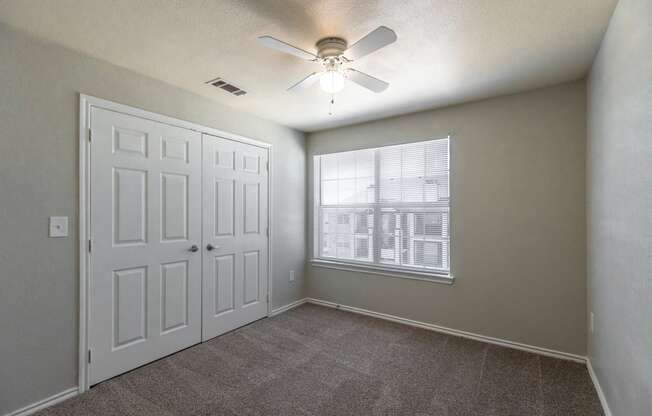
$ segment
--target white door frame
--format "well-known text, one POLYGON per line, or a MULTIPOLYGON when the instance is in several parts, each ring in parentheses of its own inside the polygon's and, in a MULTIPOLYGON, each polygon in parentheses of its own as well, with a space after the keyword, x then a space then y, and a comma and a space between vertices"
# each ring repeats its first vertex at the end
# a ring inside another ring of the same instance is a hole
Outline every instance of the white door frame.
POLYGON ((268 245, 268 299, 267 316, 271 314, 272 309, 273 231, 273 202, 274 194, 273 189, 272 148, 271 144, 182 120, 158 114, 126 105, 83 94, 79 94, 79 242, 79 339, 78 384, 79 394, 89 389, 88 364, 88 329, 89 303, 90 257, 89 249, 90 243, 90 184, 90 116, 92 107, 100 108, 146 119, 199 132, 264 148, 268 151, 269 170, 268 177, 268 224, 269 228, 268 245))

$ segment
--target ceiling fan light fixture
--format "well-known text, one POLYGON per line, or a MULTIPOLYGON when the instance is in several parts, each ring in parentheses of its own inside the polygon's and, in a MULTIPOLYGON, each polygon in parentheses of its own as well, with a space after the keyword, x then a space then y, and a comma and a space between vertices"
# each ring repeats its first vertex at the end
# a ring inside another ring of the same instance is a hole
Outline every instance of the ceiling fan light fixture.
POLYGON ((320 81, 320 85, 321 89, 327 93, 332 94, 338 93, 344 88, 344 84, 345 80, 344 76, 341 71, 335 70, 327 70, 321 74, 320 81))
POLYGON ((316 44, 317 53, 309 52, 268 35, 261 36, 257 39, 266 47, 322 65, 323 71, 313 72, 289 88, 288 91, 298 92, 312 86, 319 80, 321 89, 331 95, 331 106, 334 102, 333 95, 341 91, 344 87, 345 81, 350 81, 372 92, 380 93, 388 89, 389 83, 350 67, 349 64, 362 58, 396 41, 397 37, 394 31, 384 26, 380 26, 350 46, 346 40, 340 37, 328 37, 320 39, 316 44))

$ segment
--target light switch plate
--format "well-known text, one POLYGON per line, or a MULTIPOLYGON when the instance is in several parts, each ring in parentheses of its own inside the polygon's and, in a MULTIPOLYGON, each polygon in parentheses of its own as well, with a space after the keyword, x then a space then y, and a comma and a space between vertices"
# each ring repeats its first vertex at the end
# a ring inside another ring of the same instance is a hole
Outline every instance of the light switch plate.
POLYGON ((68 217, 49 217, 49 237, 68 237, 68 217))

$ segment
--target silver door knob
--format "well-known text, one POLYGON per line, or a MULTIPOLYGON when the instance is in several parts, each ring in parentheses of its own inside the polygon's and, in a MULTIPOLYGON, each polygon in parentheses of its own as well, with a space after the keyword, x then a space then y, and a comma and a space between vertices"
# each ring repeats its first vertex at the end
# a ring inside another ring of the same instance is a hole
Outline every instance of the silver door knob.
POLYGON ((213 244, 208 244, 206 247, 207 250, 210 251, 214 250, 215 249, 220 248, 212 245, 213 244))
POLYGON ((189 250, 191 252, 197 252, 199 249, 200 248, 196 245, 192 245, 189 250))

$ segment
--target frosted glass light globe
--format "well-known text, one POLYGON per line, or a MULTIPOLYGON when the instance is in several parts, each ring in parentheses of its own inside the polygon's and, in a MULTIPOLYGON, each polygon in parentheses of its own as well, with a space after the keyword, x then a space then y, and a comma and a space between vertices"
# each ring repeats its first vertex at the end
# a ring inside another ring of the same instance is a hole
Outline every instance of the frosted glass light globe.
POLYGON ((320 85, 321 89, 330 94, 334 94, 342 90, 344 86, 344 77, 342 73, 338 71, 334 70, 328 70, 321 75, 320 80, 320 85))

